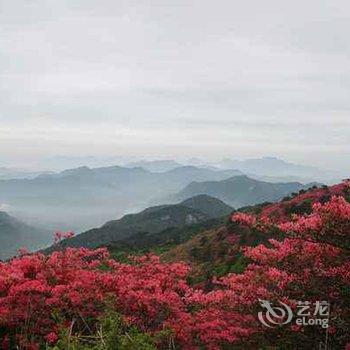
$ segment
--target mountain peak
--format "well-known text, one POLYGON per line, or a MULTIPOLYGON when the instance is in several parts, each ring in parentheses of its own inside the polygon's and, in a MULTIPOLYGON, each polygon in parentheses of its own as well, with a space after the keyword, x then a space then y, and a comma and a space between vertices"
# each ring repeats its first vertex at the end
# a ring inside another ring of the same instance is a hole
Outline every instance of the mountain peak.
POLYGON ((80 167, 74 168, 65 170, 59 173, 59 175, 64 175, 62 176, 71 175, 79 175, 88 173, 92 170, 88 167, 86 166, 82 166, 80 167))
POLYGON ((206 214, 211 217, 219 217, 227 215, 231 213, 234 209, 230 206, 225 203, 221 200, 212 196, 205 194, 200 194, 193 197, 186 199, 178 204, 195 209, 200 211, 206 214))

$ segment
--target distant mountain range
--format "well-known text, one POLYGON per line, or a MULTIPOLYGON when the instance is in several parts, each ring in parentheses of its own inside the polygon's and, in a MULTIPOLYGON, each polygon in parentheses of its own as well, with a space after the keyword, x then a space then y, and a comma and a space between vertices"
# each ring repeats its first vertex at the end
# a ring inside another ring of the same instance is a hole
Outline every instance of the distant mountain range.
POLYGON ((230 169, 202 168, 194 166, 184 166, 176 167, 177 162, 170 161, 144 161, 138 164, 144 166, 131 168, 118 166, 91 168, 84 166, 51 174, 41 174, 35 178, 0 180, 0 207, 17 217, 28 222, 39 222, 40 226, 52 230, 71 230, 80 232, 99 225, 114 217, 119 217, 133 211, 138 211, 149 206, 167 203, 175 203, 200 194, 206 194, 218 198, 235 207, 258 203, 265 200, 274 201, 291 192, 304 188, 302 184, 296 182, 281 184, 277 183, 273 184, 263 181, 255 177, 255 181, 241 181, 229 179, 243 174, 240 170, 230 169), (254 186, 258 186, 256 190, 249 189, 254 186), (219 184, 223 179, 228 181, 219 184), (153 172, 144 168, 154 169, 153 172), (175 167, 170 170, 165 169, 175 167))
POLYGON ((131 162, 126 164, 125 167, 133 168, 136 167, 142 167, 142 168, 151 172, 164 172, 169 171, 182 166, 183 165, 173 160, 155 160, 153 161, 143 161, 131 162))
MULTIPOLYGON (((82 167, 70 169, 57 173, 42 173, 32 179, 28 172, 26 178, 0 180, 0 260, 14 255, 19 247, 25 246, 32 250, 42 248, 51 242, 51 235, 46 233, 56 230, 72 230, 83 233, 64 243, 75 246, 97 247, 103 245, 141 246, 148 247, 166 242, 180 242, 199 230, 210 228, 221 218, 238 208, 265 202, 275 202, 290 194, 308 188, 316 183, 310 183, 305 185, 295 181, 287 182, 277 182, 277 178, 287 178, 281 173, 277 173, 273 176, 256 175, 252 177, 244 175, 241 170, 231 169, 220 169, 212 167, 180 166, 174 161, 145 161, 129 164, 130 167, 113 166, 97 168, 82 167), (31 227, 18 219, 26 218, 25 222, 36 222, 31 227), (274 179, 274 182, 262 181, 261 178, 274 179), (101 227, 90 230, 104 222, 108 222, 101 227), (108 219, 122 217, 120 220, 108 221, 108 219), (152 202, 160 205, 150 207, 152 202), (35 226, 45 227, 50 229, 40 229, 35 226), (122 216, 131 212, 139 213, 122 216)), ((285 167, 279 159, 267 158, 265 162, 285 167)), ((250 164, 261 163, 261 160, 250 160, 250 164)), ((289 175, 288 179, 295 178, 289 175)))
POLYGON ((274 157, 264 157, 261 158, 241 160, 225 159, 218 163, 218 167, 225 169, 238 169, 245 173, 245 174, 249 173, 262 176, 306 176, 312 176, 320 171, 315 167, 300 165, 285 161, 281 159, 274 157))
POLYGON ((54 229, 71 229, 78 232, 103 223, 112 217, 119 217, 128 212, 148 207, 153 198, 161 198, 172 193, 179 191, 192 181, 222 180, 241 173, 235 170, 219 170, 205 169, 192 166, 184 166, 160 173, 153 173, 140 167, 132 168, 113 166, 112 167, 94 168, 82 167, 71 169, 55 174, 41 175, 33 179, 9 180, 0 180, 0 203, 6 204, 17 217, 23 217, 31 219, 38 219, 42 224, 54 229))
POLYGON ((4 212, 0 212, 0 259, 3 260, 11 257, 17 253, 18 249, 24 247, 32 251, 42 248, 52 242, 52 238, 46 231, 35 228, 28 225, 16 219, 4 212))
POLYGON ((283 183, 271 183, 252 179, 244 175, 239 176, 235 176, 225 180, 217 181, 193 182, 186 186, 183 190, 169 198, 172 202, 180 201, 197 195, 204 194, 215 197, 236 208, 264 202, 271 202, 279 200, 293 192, 297 192, 303 189, 307 189, 315 184, 311 183, 306 185, 297 182, 283 183))
MULTIPOLYGON (((320 170, 316 167, 302 165, 290 162, 274 157, 264 157, 241 160, 226 158, 219 162, 207 162, 196 158, 192 158, 185 162, 187 165, 210 169, 231 169, 238 170, 250 177, 259 180, 270 182, 289 182, 294 181, 304 183, 316 181, 325 182, 329 184, 333 184, 339 182, 343 177, 340 172, 320 170)), ((170 170, 183 165, 173 160, 144 160, 142 161, 127 163, 126 167, 141 167, 150 171, 161 172, 170 170)))
POLYGON ((335 183, 341 180, 342 176, 338 173, 330 171, 321 170, 316 167, 311 166, 307 166, 285 161, 275 157, 264 157, 260 158, 256 158, 241 160, 236 160, 227 158, 216 164, 217 167, 223 169, 234 169, 239 170, 248 176, 263 180, 276 182, 276 179, 287 181, 293 179, 303 183, 312 181, 331 182, 335 183))
MULTIPOLYGON (((85 247, 94 248, 101 246, 126 246, 130 245, 134 247, 141 246, 138 241, 142 242, 142 247, 147 247, 152 243, 158 242, 159 244, 190 235, 195 230, 194 225, 203 229, 210 226, 212 222, 210 220, 226 216, 236 208, 269 201, 270 202, 277 201, 290 194, 310 187, 314 184, 304 185, 296 182, 288 183, 271 183, 255 180, 243 175, 237 175, 224 180, 216 181, 192 182, 175 195, 168 198, 177 204, 169 205, 161 205, 148 208, 136 214, 129 214, 118 220, 110 221, 99 228, 92 229, 78 235, 73 238, 63 242, 63 246, 85 247)), ((183 168, 177 168, 167 174, 175 174, 184 170, 183 168)), ((199 171, 190 168, 191 171, 199 171)))
POLYGON ((104 245, 109 245, 122 240, 127 241, 127 238, 137 235, 162 235, 162 232, 174 228, 182 228, 202 223, 215 218, 226 216, 231 213, 234 209, 217 199, 204 195, 194 197, 175 205, 165 205, 148 208, 136 214, 129 214, 118 220, 108 222, 101 227, 87 231, 76 236, 71 239, 62 242, 63 246, 86 247, 93 248, 104 245))
POLYGON ((51 172, 47 171, 45 172, 35 171, 28 171, 15 168, 0 167, 0 180, 17 179, 31 179, 36 177, 42 174, 52 174, 55 172, 51 172))

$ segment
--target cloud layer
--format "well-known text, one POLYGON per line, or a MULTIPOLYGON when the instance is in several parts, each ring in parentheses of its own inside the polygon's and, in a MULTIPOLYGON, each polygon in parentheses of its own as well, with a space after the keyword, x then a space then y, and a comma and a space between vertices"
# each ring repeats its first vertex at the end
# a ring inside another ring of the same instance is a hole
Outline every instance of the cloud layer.
POLYGON ((52 155, 110 155, 162 157, 199 156, 212 158, 275 155, 307 164, 310 160, 320 166, 345 169, 350 160, 350 93, 350 3, 344 0, 279 1, 275 0, 258 1, 156 0, 147 1, 83 0, 72 1, 18 0, 0 1, 0 146, 2 158, 22 163, 52 155))

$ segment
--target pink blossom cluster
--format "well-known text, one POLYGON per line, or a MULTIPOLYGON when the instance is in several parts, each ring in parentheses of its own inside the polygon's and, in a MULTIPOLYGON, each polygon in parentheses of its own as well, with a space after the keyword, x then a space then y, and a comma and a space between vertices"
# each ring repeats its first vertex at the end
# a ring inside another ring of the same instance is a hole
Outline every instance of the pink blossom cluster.
POLYGON ((70 231, 68 232, 64 232, 57 231, 54 235, 54 243, 57 244, 66 239, 72 238, 74 235, 74 233, 70 231))
MULTIPOLYGON (((330 201, 323 204, 318 203, 313 206, 313 211, 310 215, 296 216, 290 221, 279 223, 270 223, 270 231, 281 230, 287 235, 281 240, 269 239, 267 244, 261 244, 255 247, 243 247, 244 255, 252 261, 242 274, 233 274, 223 278, 221 282, 231 294, 231 305, 245 305, 245 313, 256 312, 258 298, 277 302, 282 301, 292 306, 299 300, 327 300, 333 307, 333 323, 330 328, 334 337, 349 340, 348 328, 350 324, 350 316, 348 312, 350 301, 349 297, 350 283, 350 255, 349 246, 345 244, 350 240, 350 205, 342 196, 332 196, 330 201)), ((256 216, 256 220, 250 219, 245 221, 253 224, 255 230, 259 225, 260 218, 256 216)), ((319 336, 316 328, 314 336, 315 345, 319 336)), ((291 325, 290 329, 291 333, 296 331, 295 325, 291 325)), ((302 333, 307 331, 302 327, 297 329, 302 333)), ((264 219, 264 231, 268 225, 264 219)), ((295 339, 296 335, 290 335, 295 339)))
POLYGON ((45 344, 53 344, 58 340, 61 330, 70 328, 74 322, 74 328, 78 333, 87 328, 87 324, 91 328, 101 315, 108 312, 111 306, 121 315, 128 324, 136 326, 142 331, 150 334, 168 328, 174 332, 176 343, 184 349, 197 349, 200 344, 210 349, 220 349, 219 344, 235 342, 253 332, 247 326, 252 317, 238 314, 235 310, 222 308, 220 295, 200 292, 187 284, 186 277, 190 268, 185 263, 162 263, 158 257, 151 255, 133 259, 131 264, 120 263, 111 259, 106 249, 91 250, 67 248, 63 251, 57 251, 48 256, 41 254, 25 255, 0 264, 0 327, 4 333, 0 342, 0 349, 9 349, 10 335, 16 332, 16 344, 24 349, 38 349, 45 344))
POLYGON ((295 216, 292 221, 284 222, 278 225, 279 229, 287 233, 291 233, 299 237, 302 236, 313 241, 319 241, 332 243, 338 246, 349 248, 350 240, 349 234, 350 230, 350 205, 342 196, 333 196, 326 204, 316 203, 313 206, 313 210, 312 214, 304 216, 295 216))
POLYGON ((239 212, 234 214, 231 217, 231 221, 237 223, 241 225, 250 227, 256 224, 256 217, 252 215, 244 213, 239 212))

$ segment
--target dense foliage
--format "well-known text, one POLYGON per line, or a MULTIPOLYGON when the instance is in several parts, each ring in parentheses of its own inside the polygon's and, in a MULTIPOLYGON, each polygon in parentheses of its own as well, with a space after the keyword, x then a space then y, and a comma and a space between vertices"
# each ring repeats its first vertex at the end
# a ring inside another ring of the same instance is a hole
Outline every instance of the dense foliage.
POLYGON ((330 326, 325 330, 319 327, 298 327, 294 325, 286 326, 267 332, 262 336, 269 345, 283 346, 283 348, 293 348, 302 346, 306 349, 314 349, 327 342, 337 349, 342 349, 349 340, 350 315, 349 311, 350 301, 350 244, 350 204, 342 197, 333 196, 326 204, 316 203, 312 206, 312 213, 304 216, 295 215, 291 221, 272 223, 269 218, 263 216, 256 218, 239 214, 233 216, 232 220, 259 230, 268 231, 275 230, 282 231, 285 235, 283 240, 270 239, 268 244, 245 248, 245 256, 253 261, 242 274, 229 276, 223 279, 223 283, 227 286, 234 300, 239 296, 239 304, 245 306, 244 310, 248 313, 256 314, 257 298, 264 299, 276 302, 282 301, 295 310, 297 301, 308 301, 313 304, 319 301, 326 301, 331 305, 330 326))
MULTIPOLYGON (((209 349, 256 349, 272 346, 282 349, 316 349, 326 343, 336 349, 344 349, 349 342, 350 270, 350 205, 342 196, 331 196, 327 202, 313 204, 310 214, 293 216, 291 220, 271 218, 263 212, 258 217, 245 213, 235 213, 231 219, 233 230, 237 229, 237 235, 232 234, 230 244, 239 246, 239 233, 243 229, 277 237, 254 247, 242 247, 245 257, 251 262, 242 273, 228 275, 213 281, 211 291, 190 285, 186 279, 190 267, 183 263, 163 263, 155 255, 133 258, 130 263, 122 263, 112 259, 106 249, 93 250, 69 248, 46 255, 40 253, 29 255, 23 252, 21 256, 0 264, 0 329, 1 349, 11 349, 17 346, 22 349, 52 348, 57 349, 209 349), (277 303, 282 301, 294 310, 300 300, 314 302, 325 300, 332 305, 328 328, 313 326, 298 326, 293 322, 269 329, 258 322, 257 315, 260 309, 259 298, 277 303)), ((69 236, 58 234, 56 243, 69 236)))

